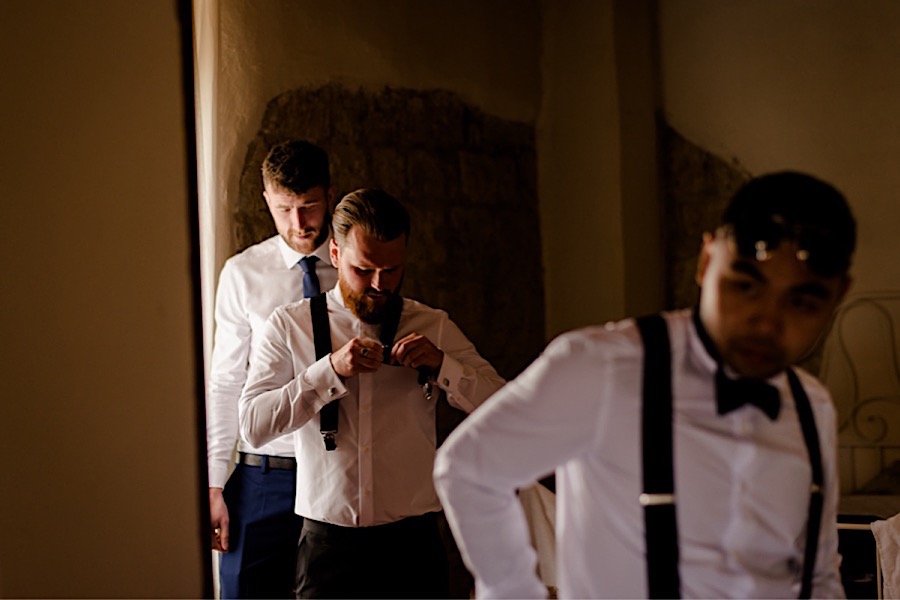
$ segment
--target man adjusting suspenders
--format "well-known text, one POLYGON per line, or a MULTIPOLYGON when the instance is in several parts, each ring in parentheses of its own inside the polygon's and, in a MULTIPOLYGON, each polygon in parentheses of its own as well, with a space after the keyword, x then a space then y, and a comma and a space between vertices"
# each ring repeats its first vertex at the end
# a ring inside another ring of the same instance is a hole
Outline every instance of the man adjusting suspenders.
MULTIPOLYGON (((642 391, 642 422, 643 492, 638 499, 644 508, 648 594, 650 598, 681 598, 680 586, 675 486, 673 468, 673 435, 674 419, 671 380, 671 361, 668 332, 664 318, 658 314, 637 318, 637 324, 644 346, 644 357, 642 391)), ((797 376, 789 367, 787 373, 808 452, 812 477, 800 598, 810 598, 813 569, 816 557, 823 502, 823 473, 818 435, 809 400, 797 376)))

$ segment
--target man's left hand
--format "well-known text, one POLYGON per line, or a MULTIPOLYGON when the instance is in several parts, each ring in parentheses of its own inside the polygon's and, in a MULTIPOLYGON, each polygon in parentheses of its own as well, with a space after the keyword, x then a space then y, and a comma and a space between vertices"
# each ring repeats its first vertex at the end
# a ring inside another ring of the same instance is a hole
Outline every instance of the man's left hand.
POLYGON ((417 333, 411 333, 394 343, 391 352, 391 361, 415 369, 426 367, 430 369, 436 374, 440 371, 443 361, 444 353, 439 349, 426 337, 417 333))

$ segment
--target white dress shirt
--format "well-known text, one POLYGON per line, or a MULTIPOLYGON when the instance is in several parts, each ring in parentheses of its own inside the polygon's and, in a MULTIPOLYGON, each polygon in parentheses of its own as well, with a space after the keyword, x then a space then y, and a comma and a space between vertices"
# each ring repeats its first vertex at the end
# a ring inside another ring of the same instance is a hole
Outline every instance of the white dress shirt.
MULTIPOLYGON (((531 366, 455 430, 436 458, 435 478, 445 511, 468 564, 475 572, 478 597, 514 598, 544 597, 547 592, 535 575, 535 557, 514 491, 556 468, 558 578, 560 598, 646 597, 644 518, 638 499, 641 490, 641 417, 642 345, 633 319, 576 331, 558 337, 531 366)), ((724 416, 717 415, 714 386, 716 364, 699 339, 689 311, 666 314, 671 339, 674 406, 674 467, 682 597, 788 598, 799 594, 811 480, 809 460, 786 374, 781 373, 768 381, 779 389, 783 405, 775 422, 754 406, 744 406, 724 416)), ((814 377, 797 370, 811 403, 820 438, 826 489, 821 532, 813 580, 813 598, 843 597, 837 549, 836 510, 839 488, 836 469, 836 418, 828 392, 814 377)))
MULTIPOLYGON (((435 400, 426 400, 416 370, 407 367, 382 365, 377 371, 342 380, 332 368, 329 355, 316 360, 308 299, 277 309, 270 318, 260 342, 251 355, 249 375, 240 403, 241 436, 257 445, 291 431, 298 462, 296 512, 306 518, 351 527, 377 525, 440 510, 432 480, 436 438, 435 400), (339 400, 339 429, 336 437, 337 449, 327 453, 320 430, 319 410, 332 400, 339 400)), ((414 331, 429 338, 445 354, 436 384, 447 393, 448 403, 469 413, 505 383, 444 312, 405 298, 396 340, 414 331)), ((344 303, 338 286, 327 293, 333 351, 355 337, 378 338, 379 327, 362 323, 344 303)))
MULTIPOLYGON (((259 343, 261 330, 274 308, 303 298, 303 272, 297 263, 304 256, 290 248, 280 236, 276 235, 239 253, 227 260, 220 274, 215 305, 215 333, 206 401, 209 478, 209 487, 223 487, 230 471, 233 452, 237 441, 239 451, 277 456, 293 456, 293 447, 289 439, 275 440, 263 446, 255 447, 238 440, 238 402, 246 377, 251 348, 259 343)), ((338 271, 331 265, 327 241, 312 254, 320 259, 316 264, 316 273, 323 291, 335 286, 338 271)))

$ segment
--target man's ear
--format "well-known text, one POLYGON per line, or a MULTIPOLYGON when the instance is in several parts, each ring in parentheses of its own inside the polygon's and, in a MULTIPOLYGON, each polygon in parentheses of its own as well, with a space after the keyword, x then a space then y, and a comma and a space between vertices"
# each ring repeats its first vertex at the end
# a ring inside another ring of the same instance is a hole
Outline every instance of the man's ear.
POLYGON ((330 257, 332 264, 337 269, 339 265, 339 247, 337 243, 333 237, 331 237, 329 245, 329 251, 330 257))
POLYGON ((706 231, 703 235, 701 249, 698 258, 697 267, 695 275, 695 281, 698 286, 702 286, 702 281, 710 261, 711 246, 715 239, 713 234, 706 231))

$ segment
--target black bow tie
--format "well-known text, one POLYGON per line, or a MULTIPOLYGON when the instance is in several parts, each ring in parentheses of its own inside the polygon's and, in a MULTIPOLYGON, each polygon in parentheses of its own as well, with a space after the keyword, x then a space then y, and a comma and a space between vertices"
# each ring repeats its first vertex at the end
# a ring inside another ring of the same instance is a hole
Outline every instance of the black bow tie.
POLYGON ((775 420, 779 414, 781 401, 779 392, 775 387, 762 380, 749 379, 745 378, 733 380, 728 378, 720 367, 716 374, 716 395, 718 414, 723 415, 746 404, 754 405, 764 412, 771 420, 775 420))

